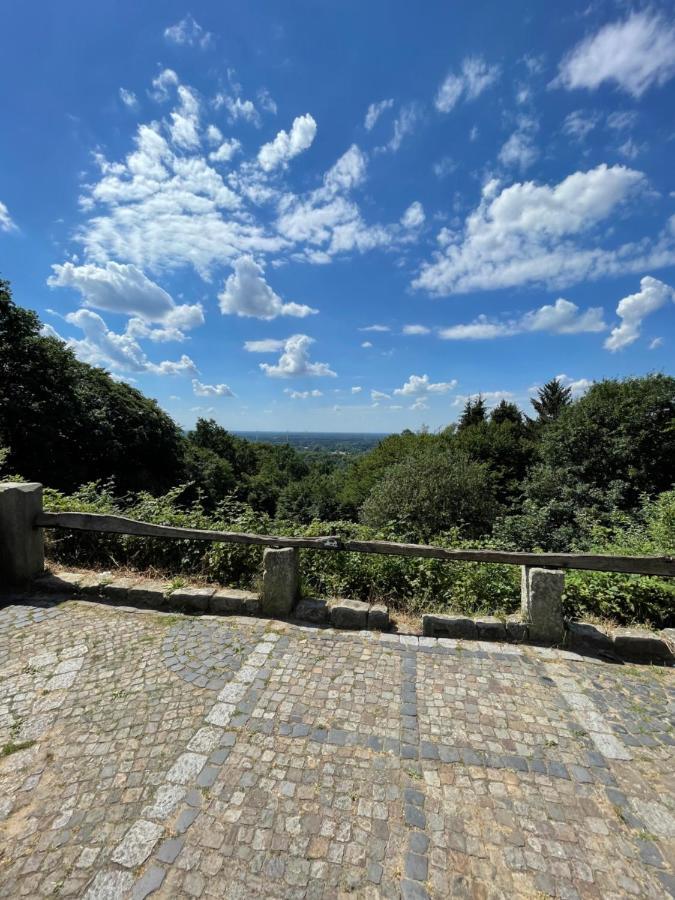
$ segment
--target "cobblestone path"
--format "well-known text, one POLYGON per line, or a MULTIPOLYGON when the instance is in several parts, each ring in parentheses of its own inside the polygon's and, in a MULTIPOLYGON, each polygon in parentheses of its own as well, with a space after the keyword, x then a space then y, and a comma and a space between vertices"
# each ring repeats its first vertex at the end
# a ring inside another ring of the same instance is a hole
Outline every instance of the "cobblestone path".
POLYGON ((342 633, 251 619, 177 616, 75 602, 4 607, 0 615, 0 897, 175 898, 181 897, 364 898, 675 897, 674 671, 661 668, 611 665, 552 650, 367 633, 342 633))

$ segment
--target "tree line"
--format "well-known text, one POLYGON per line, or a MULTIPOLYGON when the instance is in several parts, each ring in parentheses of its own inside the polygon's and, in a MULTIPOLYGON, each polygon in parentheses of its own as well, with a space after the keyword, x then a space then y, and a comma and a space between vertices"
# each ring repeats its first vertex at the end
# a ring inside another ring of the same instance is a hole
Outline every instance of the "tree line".
POLYGON ((671 492, 675 481, 675 378, 660 374, 594 383, 583 397, 573 399, 569 388, 552 379, 532 397, 532 415, 524 415, 515 404, 503 400, 489 412, 482 397, 468 399, 459 420, 436 434, 407 431, 384 438, 373 450, 346 461, 327 453, 303 454, 286 445, 248 441, 229 432, 211 419, 200 419, 186 435, 155 401, 98 368, 79 361, 60 339, 42 335, 38 315, 15 304, 8 281, 0 281, 0 464, 2 473, 14 473, 69 493, 90 482, 105 482, 119 499, 144 491, 157 496, 181 484, 175 500, 186 508, 198 502, 207 513, 235 500, 266 517, 306 525, 317 520, 360 522, 407 540, 429 541, 451 530, 469 540, 484 538, 505 547, 564 551, 592 546, 600 533, 637 518, 645 504, 671 492))

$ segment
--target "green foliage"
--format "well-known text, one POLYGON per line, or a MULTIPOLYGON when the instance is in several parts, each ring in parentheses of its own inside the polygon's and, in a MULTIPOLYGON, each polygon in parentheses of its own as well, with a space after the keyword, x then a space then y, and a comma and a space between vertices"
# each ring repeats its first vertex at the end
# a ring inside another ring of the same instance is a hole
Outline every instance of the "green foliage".
POLYGON ((476 399, 469 398, 466 402, 458 424, 458 429, 461 430, 473 426, 479 425, 486 420, 487 411, 485 401, 480 394, 476 399))
POLYGON ((361 509, 362 522, 379 528, 391 524, 398 532, 420 540, 429 540, 433 536, 454 527, 459 528, 465 536, 476 537, 489 531, 497 511, 491 473, 487 465, 471 461, 467 456, 444 443, 437 442, 421 448, 390 468, 372 491, 361 509))
POLYGON ((548 424, 556 420, 564 409, 570 405, 572 392, 570 387, 566 387, 557 379, 553 379, 537 390, 537 397, 531 399, 531 403, 538 415, 538 423, 543 424, 548 424))
POLYGON ((40 323, 35 313, 18 307, 12 299, 9 283, 0 280, 0 443, 11 449, 5 466, 26 478, 68 490, 88 481, 114 476, 118 490, 165 490, 180 478, 182 463, 182 441, 178 428, 156 403, 128 385, 116 382, 104 371, 79 362, 62 341, 40 335, 40 323))

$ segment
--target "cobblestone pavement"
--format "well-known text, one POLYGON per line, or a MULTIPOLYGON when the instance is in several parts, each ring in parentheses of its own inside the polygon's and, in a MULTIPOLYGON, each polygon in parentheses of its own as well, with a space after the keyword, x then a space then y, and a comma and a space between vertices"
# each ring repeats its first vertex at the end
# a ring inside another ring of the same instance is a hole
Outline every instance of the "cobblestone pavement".
POLYGON ((364 898, 675 897, 674 671, 661 668, 612 665, 553 650, 367 633, 342 633, 245 618, 187 617, 74 601, 4 607, 0 612, 0 897, 180 897, 364 898))

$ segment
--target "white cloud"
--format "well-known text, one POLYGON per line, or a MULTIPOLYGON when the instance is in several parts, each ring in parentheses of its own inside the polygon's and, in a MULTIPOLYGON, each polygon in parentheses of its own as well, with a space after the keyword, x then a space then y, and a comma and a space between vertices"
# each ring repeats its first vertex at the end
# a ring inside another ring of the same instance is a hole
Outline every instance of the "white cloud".
POLYGON ((307 335, 297 334, 285 339, 283 352, 276 365, 261 363, 260 368, 270 377, 297 377, 304 376, 319 377, 326 376, 335 377, 336 373, 330 369, 327 363, 313 362, 309 360, 309 349, 314 340, 307 335))
POLYGON ((273 142, 265 144, 259 149, 258 158, 259 164, 264 171, 269 172, 280 166, 286 166, 288 161, 306 150, 311 146, 317 131, 316 120, 308 113, 302 116, 296 117, 291 127, 290 134, 283 130, 279 131, 273 142))
POLYGON ((120 86, 119 93, 122 103, 130 109, 134 110, 138 109, 139 104, 135 93, 120 86))
POLYGON ((457 233, 444 232, 443 248, 435 253, 432 261, 424 264, 412 286, 437 294, 461 293, 535 283, 561 286, 611 273, 631 270, 648 258, 655 264, 665 265, 674 258, 672 237, 667 233, 650 247, 643 244, 626 245, 615 250, 583 247, 580 242, 594 238, 594 228, 611 214, 616 215, 622 205, 647 184, 643 173, 620 165, 609 167, 603 164, 587 172, 576 172, 554 185, 539 185, 531 181, 513 184, 503 190, 497 180, 490 181, 484 186, 480 205, 466 217, 463 230, 457 233))
POLYGON ((193 378, 192 383, 193 393, 197 396, 203 396, 234 397, 235 395, 227 384, 210 385, 201 383, 199 380, 193 378))
POLYGON ((538 128, 536 121, 528 116, 521 116, 518 121, 517 128, 504 144, 499 153, 499 161, 506 166, 517 167, 522 171, 529 167, 537 159, 539 152, 534 143, 534 135, 538 128))
POLYGON ((223 141, 223 137, 222 133, 218 127, 213 124, 209 124, 206 130, 206 134, 208 142, 212 145, 219 145, 223 141))
POLYGON ((241 149, 241 144, 237 139, 224 140, 217 149, 209 153, 209 159, 214 162, 218 162, 222 163, 229 162, 232 157, 241 149))
POLYGON ((395 119, 393 125, 393 133, 391 138, 386 144, 376 148, 376 153, 391 152, 397 152, 403 141, 408 135, 413 133, 421 115, 419 106, 414 103, 410 103, 401 108, 398 115, 395 119))
POLYGON ((363 388, 360 386, 353 386, 351 389, 351 393, 354 395, 362 392, 363 388))
POLYGON ((638 113, 634 111, 617 111, 608 115, 607 120, 607 126, 616 131, 629 129, 635 126, 638 118, 638 113))
POLYGON ((361 343, 361 347, 364 349, 371 349, 373 346, 372 342, 368 341, 365 341, 361 343))
POLYGON ((176 305, 172 297, 134 265, 109 261, 103 266, 88 264, 77 266, 70 262, 52 266, 54 274, 47 279, 49 287, 71 287, 80 293, 86 306, 111 312, 140 317, 136 325, 129 325, 136 337, 152 337, 152 333, 146 328, 143 334, 143 322, 160 322, 172 331, 173 337, 167 339, 182 339, 182 332, 197 327, 205 322, 201 304, 176 305))
POLYGON ((648 349, 651 350, 657 349, 663 345, 664 341, 662 337, 657 337, 652 340, 649 345, 648 349))
POLYGON ((582 88, 595 89, 605 82, 613 82, 636 99, 651 87, 663 85, 675 75, 675 26, 655 11, 645 10, 630 15, 626 20, 605 25, 597 33, 582 40, 561 62, 558 76, 553 84, 569 89, 582 88))
POLYGON ((436 109, 444 113, 449 113, 463 96, 467 102, 475 99, 498 79, 500 72, 499 66, 493 65, 488 65, 482 57, 476 56, 464 58, 459 74, 449 73, 438 90, 435 100, 436 109))
POLYGON ((371 103, 368 108, 364 123, 365 130, 371 131, 384 111, 392 107, 394 103, 394 99, 389 98, 376 103, 371 103))
POLYGON ((430 333, 431 329, 426 326, 421 325, 417 324, 410 324, 403 326, 402 333, 411 336, 415 335, 425 335, 430 333))
POLYGON ((642 320, 651 313, 665 305, 669 299, 675 299, 675 293, 670 286, 650 276, 646 276, 641 279, 639 292, 628 296, 619 301, 616 312, 621 320, 621 324, 613 328, 604 345, 606 349, 613 351, 620 350, 636 341, 639 337, 642 320))
POLYGON ((244 349, 249 352, 262 353, 268 353, 280 351, 285 347, 285 340, 271 339, 263 339, 259 340, 246 341, 244 345, 244 349))
POLYGON ((422 204, 418 201, 414 201, 406 210, 401 219, 401 223, 405 228, 412 229, 420 227, 425 222, 425 214, 422 204))
POLYGON ((233 263, 234 272, 228 276, 222 292, 218 295, 220 308, 223 314, 234 314, 241 317, 253 317, 268 320, 281 316, 305 317, 319 311, 305 305, 294 303, 284 303, 281 299, 265 281, 263 268, 250 256, 242 256, 233 263))
POLYGON ((432 169, 437 178, 441 179, 445 178, 457 170, 457 164, 451 156, 446 155, 432 165, 432 169))
POLYGON ((211 41, 212 36, 200 26, 189 13, 182 20, 175 24, 166 28, 164 32, 164 36, 167 41, 180 45, 198 46, 203 49, 207 47, 211 41))
POLYGON ((603 311, 601 307, 593 307, 583 312, 572 302, 559 297, 553 305, 546 305, 526 313, 517 319, 505 320, 492 320, 481 314, 473 322, 439 329, 439 336, 446 340, 479 340, 510 336, 530 332, 546 332, 554 334, 573 334, 585 332, 598 332, 607 329, 603 319, 603 311))
POLYGON ((196 364, 185 354, 177 361, 163 361, 159 363, 152 363, 134 338, 127 333, 119 334, 109 330, 103 319, 95 312, 83 308, 66 315, 65 320, 70 324, 81 329, 85 336, 81 339, 66 339, 67 345, 73 349, 79 359, 92 365, 117 368, 127 372, 161 375, 197 375, 196 364))
POLYGON ((224 107, 228 113, 228 120, 231 124, 241 120, 245 121, 259 128, 261 124, 260 115, 254 103, 250 100, 243 100, 239 97, 234 97, 221 93, 215 95, 213 102, 213 106, 217 109, 224 107))
POLYGON ((428 403, 422 397, 418 397, 409 407, 411 411, 421 411, 429 409, 428 403))
POLYGON ((6 205, 0 200, 0 231, 9 232, 16 229, 16 225, 12 220, 6 205))
POLYGON ((583 141, 588 135, 597 125, 600 119, 600 115, 596 111, 581 110, 577 110, 568 114, 563 123, 562 130, 564 134, 578 141, 583 141))
POLYGON ((383 401, 391 399, 390 395, 386 393, 376 390, 371 390, 370 393, 371 399, 374 404, 378 404, 383 401))
POLYGON ((390 327, 382 324, 372 324, 372 325, 361 327, 357 330, 363 332, 385 333, 391 331, 390 327))
POLYGON ((171 112, 172 124, 170 130, 172 140, 175 145, 183 149, 193 149, 199 147, 200 142, 199 131, 199 102, 195 93, 183 85, 179 85, 177 90, 179 101, 179 106, 171 112))
MULTIPOLYGON (((503 400, 513 400, 514 394, 509 391, 487 391, 479 394, 467 395, 456 395, 453 400, 452 407, 462 407, 470 400, 474 401, 479 398, 482 398, 488 408, 495 406, 503 400)), ((535 386, 530 390, 536 390, 535 386)))
POLYGON ((292 399, 302 399, 317 398, 323 396, 323 392, 319 390, 315 390, 297 391, 288 389, 284 389, 284 392, 292 399))
POLYGON ((443 394, 449 392, 457 385, 457 381, 431 383, 427 374, 421 376, 411 375, 401 388, 395 389, 393 393, 398 396, 423 397, 430 395, 443 394))
POLYGON ((618 152, 626 158, 633 160, 643 152, 647 148, 645 144, 638 144, 631 138, 629 138, 618 147, 618 152))
POLYGON ((585 378, 575 379, 563 373, 556 376, 556 380, 560 382, 563 386, 571 388, 572 397, 577 397, 586 392, 592 385, 594 381, 585 378))
POLYGON ((169 89, 178 85, 179 81, 177 74, 173 69, 166 68, 152 81, 153 91, 151 95, 156 101, 163 102, 167 100, 169 96, 169 89))

